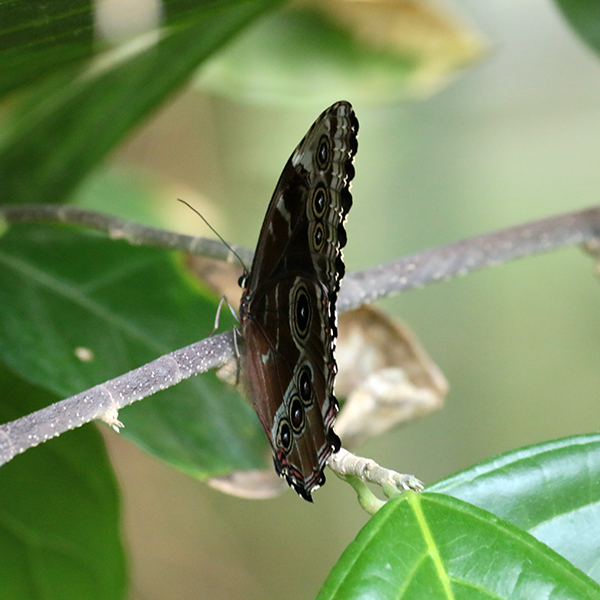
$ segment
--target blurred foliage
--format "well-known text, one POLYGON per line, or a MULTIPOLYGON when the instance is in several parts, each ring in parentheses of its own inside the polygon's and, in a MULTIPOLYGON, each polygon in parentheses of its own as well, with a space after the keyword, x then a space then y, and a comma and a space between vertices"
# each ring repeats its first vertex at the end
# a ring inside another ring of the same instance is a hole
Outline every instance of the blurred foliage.
POLYGON ((355 103, 378 105, 403 98, 425 96, 443 87, 459 70, 481 58, 484 47, 483 38, 471 27, 465 25, 442 6, 411 0, 348 1, 344 0, 310 1, 305 0, 270 15, 249 29, 224 51, 207 63, 199 80, 203 88, 244 101, 280 106, 313 107, 317 111, 341 98, 352 98, 355 103))
POLYGON ((568 21, 579 36, 591 47, 597 52, 600 52, 600 5, 593 0, 555 0, 557 5, 561 10, 568 21))

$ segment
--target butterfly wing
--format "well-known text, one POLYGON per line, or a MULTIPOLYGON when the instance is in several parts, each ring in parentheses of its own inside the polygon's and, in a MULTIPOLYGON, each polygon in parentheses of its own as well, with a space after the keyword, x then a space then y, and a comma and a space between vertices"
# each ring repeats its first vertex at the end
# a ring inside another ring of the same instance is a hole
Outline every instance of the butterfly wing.
POLYGON ((349 187, 354 174, 352 162, 357 150, 358 122, 349 102, 338 102, 325 111, 315 122, 287 162, 271 199, 261 231, 252 267, 246 283, 240 309, 244 347, 243 355, 246 388, 271 443, 276 469, 301 496, 310 501, 312 491, 325 482, 323 470, 329 456, 339 448, 340 443, 332 428, 337 409, 333 386, 337 369, 334 354, 337 333, 336 300, 344 270, 341 251, 346 242, 344 222, 352 203, 349 187))

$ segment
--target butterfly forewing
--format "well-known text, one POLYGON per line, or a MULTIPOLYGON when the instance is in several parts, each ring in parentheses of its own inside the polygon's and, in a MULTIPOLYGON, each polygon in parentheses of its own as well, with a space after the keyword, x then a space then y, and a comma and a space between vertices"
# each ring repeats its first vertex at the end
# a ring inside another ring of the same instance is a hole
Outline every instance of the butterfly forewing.
POLYGON ((261 231, 252 267, 247 278, 240 309, 244 345, 243 354, 246 387, 272 446, 275 468, 302 497, 310 501, 312 491, 325 482, 323 470, 329 456, 339 448, 339 440, 332 429, 337 407, 333 386, 337 367, 334 358, 336 331, 336 299, 344 269, 340 250, 347 242, 343 223, 352 203, 349 187, 354 174, 352 162, 357 149, 358 123, 349 102, 338 102, 325 111, 313 125, 287 162, 272 197, 261 231))

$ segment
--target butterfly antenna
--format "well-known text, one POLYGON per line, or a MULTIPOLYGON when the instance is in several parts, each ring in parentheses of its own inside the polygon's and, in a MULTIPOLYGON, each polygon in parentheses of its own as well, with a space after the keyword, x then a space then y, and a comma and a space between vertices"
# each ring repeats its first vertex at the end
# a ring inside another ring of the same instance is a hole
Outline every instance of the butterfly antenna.
POLYGON ((208 227, 219 239, 232 253, 236 257, 240 263, 243 269, 244 273, 243 277, 247 276, 248 270, 243 261, 239 255, 231 246, 213 227, 201 213, 186 201, 178 198, 177 200, 185 205, 198 215, 208 227))

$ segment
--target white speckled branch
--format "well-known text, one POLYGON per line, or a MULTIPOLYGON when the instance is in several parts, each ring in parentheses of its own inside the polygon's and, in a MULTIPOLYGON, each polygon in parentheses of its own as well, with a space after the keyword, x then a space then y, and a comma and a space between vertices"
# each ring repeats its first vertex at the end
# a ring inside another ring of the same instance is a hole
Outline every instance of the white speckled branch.
POLYGON ((232 332, 226 332, 201 341, 163 356, 137 369, 23 417, 0 426, 0 465, 6 463, 19 453, 93 420, 100 419, 114 426, 118 424, 117 416, 120 409, 136 401, 149 396, 161 390, 172 386, 189 377, 221 366, 233 356, 232 332))
MULTIPOLYGON (((475 270, 566 246, 580 245, 597 254, 600 243, 600 206, 586 210, 557 216, 442 246, 345 276, 338 300, 338 311, 343 312, 379 298, 465 274, 475 270)), ((232 332, 228 332, 201 341, 171 353, 130 372, 31 414, 0 426, 0 466, 18 454, 64 432, 96 419, 115 425, 119 409, 158 391, 172 386, 184 379, 222 365, 234 355, 232 332)), ((0 216, 8 223, 39 222, 68 222, 105 231, 113 238, 126 239, 135 244, 146 244, 232 260, 231 253, 221 243, 146 227, 76 207, 51 205, 9 206, 0 206, 0 216)), ((235 246, 235 248, 250 265, 252 252, 235 246)))

